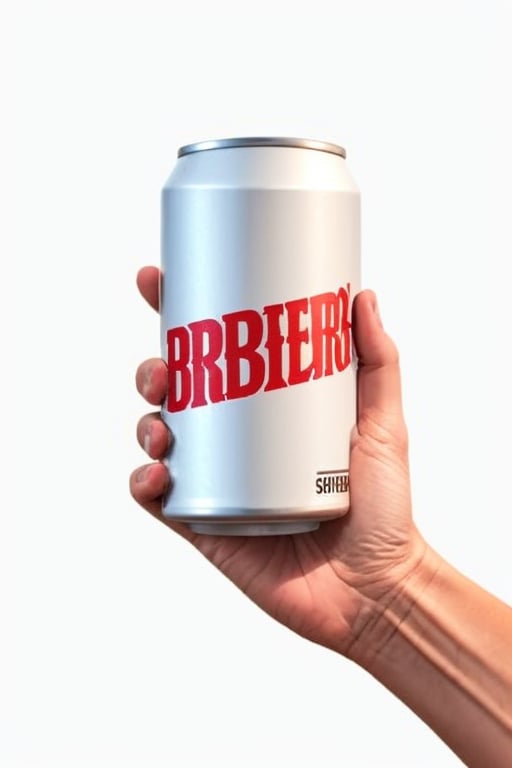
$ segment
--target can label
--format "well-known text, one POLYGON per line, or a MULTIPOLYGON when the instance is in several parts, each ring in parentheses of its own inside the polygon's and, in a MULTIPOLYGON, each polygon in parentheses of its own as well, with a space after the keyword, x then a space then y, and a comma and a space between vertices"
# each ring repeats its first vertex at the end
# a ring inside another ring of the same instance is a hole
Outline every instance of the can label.
MULTIPOLYGON (((167 410, 172 413, 198 407, 246 397, 303 383, 342 372, 351 364, 350 282, 336 290, 302 298, 264 306, 261 312, 254 309, 245 309, 221 315, 221 320, 209 318, 167 329, 168 393, 167 410)), ((326 487, 323 481, 316 486, 326 487)), ((321 493, 329 492, 324 489, 316 492, 321 493)))
POLYGON ((349 472, 348 468, 343 470, 331 470, 317 471, 316 484, 316 495, 347 493, 349 489, 349 472))

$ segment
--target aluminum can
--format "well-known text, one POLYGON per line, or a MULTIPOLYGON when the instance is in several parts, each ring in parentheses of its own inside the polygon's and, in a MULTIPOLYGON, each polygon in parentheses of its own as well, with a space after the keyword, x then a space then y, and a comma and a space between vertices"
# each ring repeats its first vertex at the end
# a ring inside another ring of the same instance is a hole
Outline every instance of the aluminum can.
POLYGON ((196 532, 208 534, 251 535, 293 534, 314 530, 323 521, 341 516, 349 510, 349 443, 356 416, 356 371, 351 332, 351 306, 360 285, 360 206, 358 190, 346 166, 344 149, 322 141, 290 138, 261 137, 214 140, 180 147, 176 165, 162 193, 162 254, 161 333, 162 355, 168 365, 169 391, 161 412, 174 437, 167 461, 173 485, 163 503, 164 517, 186 523, 196 532))

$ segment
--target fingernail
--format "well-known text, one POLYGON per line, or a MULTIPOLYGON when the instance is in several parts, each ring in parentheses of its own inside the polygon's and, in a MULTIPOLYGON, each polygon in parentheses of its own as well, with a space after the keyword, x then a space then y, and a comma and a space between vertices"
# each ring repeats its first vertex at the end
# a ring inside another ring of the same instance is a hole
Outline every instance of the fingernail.
POLYGON ((135 477, 135 481, 136 483, 140 483, 144 481, 146 479, 148 471, 148 467, 143 467, 136 473, 135 477))
POLYGON ((144 450, 148 455, 150 451, 151 442, 151 438, 150 429, 148 429, 145 434, 144 436, 143 445, 144 450))
POLYGON ((142 391, 143 397, 148 397, 151 385, 151 373, 152 375, 151 369, 147 368, 143 370, 142 391))

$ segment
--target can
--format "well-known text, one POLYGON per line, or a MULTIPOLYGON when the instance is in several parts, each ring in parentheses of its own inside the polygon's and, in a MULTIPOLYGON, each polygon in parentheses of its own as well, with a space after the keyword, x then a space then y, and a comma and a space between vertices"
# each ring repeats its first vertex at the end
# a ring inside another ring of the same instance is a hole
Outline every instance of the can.
POLYGON ((321 522, 344 515, 349 509, 349 437, 356 420, 356 371, 351 332, 351 306, 360 285, 360 194, 346 166, 344 149, 334 144, 308 139, 265 137, 204 141, 179 148, 176 165, 162 192, 162 252, 161 333, 162 355, 168 366, 168 395, 161 412, 174 437, 167 461, 173 484, 162 504, 165 518, 187 523, 193 531, 208 534, 249 535, 295 534, 315 530, 321 522))

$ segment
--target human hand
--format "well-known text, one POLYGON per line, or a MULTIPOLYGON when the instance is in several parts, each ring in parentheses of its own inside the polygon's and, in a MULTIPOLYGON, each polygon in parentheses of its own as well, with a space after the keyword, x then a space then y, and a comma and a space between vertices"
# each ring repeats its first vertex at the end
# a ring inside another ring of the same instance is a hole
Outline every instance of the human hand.
MULTIPOLYGON (((348 514, 340 519, 322 523, 317 531, 290 536, 258 537, 211 536, 193 533, 186 525, 167 520, 161 513, 161 499, 170 482, 166 467, 161 462, 172 439, 158 412, 146 415, 139 421, 137 432, 139 442, 155 462, 136 469, 130 477, 131 494, 140 505, 190 542, 258 605, 274 618, 306 638, 347 655, 355 643, 359 643, 373 612, 389 602, 421 562, 427 548, 412 522, 406 429, 402 412, 399 364, 396 346, 383 330, 374 293, 366 289, 355 298, 353 309, 353 330, 358 359, 358 421, 351 438, 350 477, 351 506, 348 514)), ((164 360, 152 359, 142 363, 137 372, 137 389, 155 407, 163 402, 168 387, 164 360)), ((137 283, 142 296, 158 311, 159 269, 145 266, 138 274, 137 283)))

